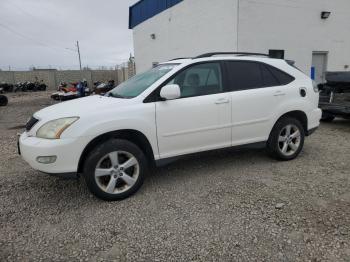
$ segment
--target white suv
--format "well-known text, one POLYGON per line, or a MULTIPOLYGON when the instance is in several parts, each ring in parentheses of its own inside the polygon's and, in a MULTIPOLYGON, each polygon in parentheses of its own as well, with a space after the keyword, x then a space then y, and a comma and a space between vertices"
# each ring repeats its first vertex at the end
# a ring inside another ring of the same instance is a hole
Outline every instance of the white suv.
POLYGON ((212 53, 189 59, 177 59, 163 63, 147 72, 137 75, 115 88, 104 96, 92 96, 54 105, 37 112, 27 124, 26 131, 19 137, 19 149, 22 156, 34 169, 50 174, 73 173, 83 175, 91 192, 98 197, 105 200, 118 200, 128 197, 139 189, 148 170, 161 160, 197 152, 257 143, 263 143, 274 158, 282 160, 291 160, 298 156, 304 144, 304 137, 310 135, 319 125, 322 111, 318 108, 319 94, 311 79, 284 60, 268 58, 258 54, 240 53, 212 53))

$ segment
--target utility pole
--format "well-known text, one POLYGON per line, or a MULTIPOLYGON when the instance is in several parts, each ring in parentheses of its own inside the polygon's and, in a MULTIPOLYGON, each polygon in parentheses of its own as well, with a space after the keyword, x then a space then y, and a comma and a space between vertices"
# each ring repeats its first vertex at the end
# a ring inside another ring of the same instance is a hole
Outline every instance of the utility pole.
POLYGON ((81 61, 80 50, 79 45, 79 41, 77 41, 76 46, 77 44, 77 49, 79 58, 80 72, 82 69, 81 61))

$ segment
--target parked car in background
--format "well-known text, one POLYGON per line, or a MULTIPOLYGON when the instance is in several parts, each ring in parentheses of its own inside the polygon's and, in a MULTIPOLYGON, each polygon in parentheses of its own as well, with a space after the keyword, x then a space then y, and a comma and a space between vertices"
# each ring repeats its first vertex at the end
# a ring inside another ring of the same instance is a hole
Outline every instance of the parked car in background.
POLYGON ((323 110, 322 117, 322 121, 331 122, 337 117, 341 117, 343 118, 350 119, 350 72, 328 72, 326 75, 326 83, 319 85, 320 93, 320 100, 319 107, 323 110))
POLYGON ((188 59, 178 59, 163 63, 144 73, 137 75, 113 89, 104 96, 92 96, 51 106, 35 113, 26 126, 26 131, 19 137, 19 150, 22 156, 34 169, 53 174, 67 173, 82 174, 91 192, 98 197, 105 200, 121 200, 131 195, 139 189, 148 170, 160 162, 174 157, 211 150, 252 144, 264 146, 274 158, 285 161, 295 159, 302 150, 305 137, 310 135, 318 128, 322 110, 318 109, 319 95, 318 90, 310 78, 281 59, 273 59, 260 54, 242 53, 211 53, 188 59))

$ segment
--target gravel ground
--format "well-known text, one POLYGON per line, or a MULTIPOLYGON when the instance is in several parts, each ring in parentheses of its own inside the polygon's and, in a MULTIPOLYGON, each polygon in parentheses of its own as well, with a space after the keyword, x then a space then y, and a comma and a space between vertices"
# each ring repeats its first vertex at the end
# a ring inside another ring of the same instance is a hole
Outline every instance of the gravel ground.
POLYGON ((59 179, 34 171, 16 154, 16 133, 33 112, 52 103, 48 98, 48 93, 10 94, 10 106, 0 109, 0 261, 208 261, 350 261, 350 121, 340 120, 322 126, 314 135, 307 139, 304 150, 298 159, 290 162, 278 162, 269 158, 263 150, 226 150, 193 156, 158 169, 149 175, 140 191, 134 196, 124 201, 110 203, 101 201, 90 195, 83 181, 59 179))

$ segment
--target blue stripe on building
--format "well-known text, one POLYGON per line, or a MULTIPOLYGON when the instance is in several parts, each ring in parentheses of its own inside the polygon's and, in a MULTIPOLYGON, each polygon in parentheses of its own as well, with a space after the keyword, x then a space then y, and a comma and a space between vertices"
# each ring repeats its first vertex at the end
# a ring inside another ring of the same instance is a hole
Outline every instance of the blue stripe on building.
POLYGON ((183 1, 184 0, 141 0, 129 8, 129 29, 131 29, 135 27, 145 21, 160 13, 169 8, 183 1))

